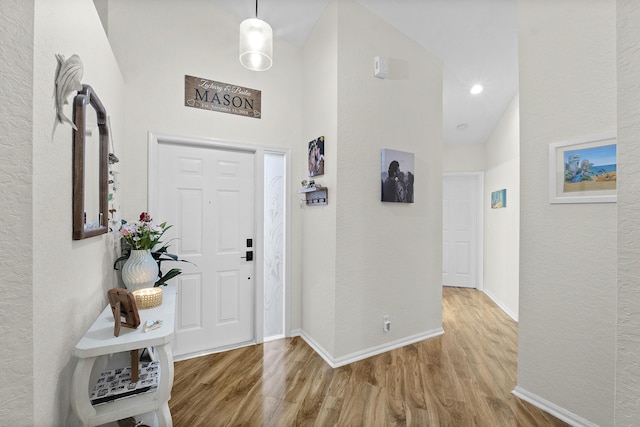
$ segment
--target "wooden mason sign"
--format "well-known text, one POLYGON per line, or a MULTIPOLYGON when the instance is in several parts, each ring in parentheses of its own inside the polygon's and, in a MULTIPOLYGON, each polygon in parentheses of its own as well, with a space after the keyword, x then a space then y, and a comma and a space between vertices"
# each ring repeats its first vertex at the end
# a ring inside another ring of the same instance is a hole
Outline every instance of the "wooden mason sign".
POLYGON ((261 119, 261 91, 253 89, 215 81, 197 77, 185 75, 185 106, 232 114, 261 119))

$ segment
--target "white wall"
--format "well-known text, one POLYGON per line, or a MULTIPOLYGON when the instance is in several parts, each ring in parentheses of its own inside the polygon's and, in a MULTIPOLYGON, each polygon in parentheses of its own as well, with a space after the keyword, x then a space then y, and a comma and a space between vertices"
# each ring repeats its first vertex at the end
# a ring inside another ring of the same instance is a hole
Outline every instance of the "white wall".
POLYGON ((354 1, 338 1, 338 112, 336 222, 336 341, 334 358, 344 358, 374 347, 429 334, 441 329, 442 219, 442 65, 439 60, 354 1), (380 201, 381 152, 383 148, 415 153, 415 204, 384 203, 380 201), (372 76, 373 59, 376 54, 390 58, 390 76, 384 80, 372 76), (392 323, 391 333, 382 333, 383 315, 389 315, 392 323))
MULTIPOLYGON (((180 2, 169 0, 142 0, 134 2, 123 0, 112 0, 109 4, 109 37, 126 83, 126 99, 125 148, 121 157, 125 211, 125 217, 134 217, 147 208, 147 139, 149 131, 166 134, 214 138, 257 146, 292 148, 292 164, 298 164, 304 144, 301 140, 301 97, 300 92, 301 66, 300 49, 274 37, 274 66, 266 72, 256 72, 245 69, 238 60, 238 29, 242 18, 233 16, 203 0, 180 2), (262 119, 256 119, 184 106, 184 75, 195 76, 251 88, 262 91, 262 119)), ((300 269, 300 211, 292 208, 294 301, 299 297, 300 269)), ((295 329, 300 325, 300 310, 294 310, 292 324, 295 329)), ((297 195, 288 195, 296 206, 297 195)))
POLYGON ((179 2, 168 0, 144 0, 138 1, 114 0, 109 3, 109 38, 126 82, 127 97, 126 104, 125 152, 121 158, 127 215, 134 216, 146 208, 147 196, 146 176, 147 137, 149 131, 172 134, 215 138, 262 146, 293 147, 295 155, 299 155, 302 145, 300 138, 301 115, 300 76, 301 72, 300 49, 274 37, 274 66, 266 72, 256 72, 245 69, 238 60, 238 30, 241 19, 216 8, 206 0, 179 2), (184 106, 184 75, 190 75, 262 90, 262 119, 256 119, 184 106))
POLYGON ((614 404, 616 313, 616 240, 617 228, 615 204, 581 204, 551 205, 548 201, 548 144, 616 131, 616 10, 614 0, 567 0, 560 2, 518 0, 519 23, 521 202, 520 289, 518 387, 593 423, 611 426, 614 404))
POLYGON ((508 107, 484 146, 486 163, 484 201, 484 291, 508 314, 517 321, 518 318, 519 288, 519 248, 520 182, 519 129, 519 99, 517 94, 508 107), (491 193, 502 189, 507 189, 507 208, 491 209, 491 193))
POLYGON ((0 226, 3 231, 0 235, 0 267, 3 273, 0 282, 0 343, 2 341, 0 379, 0 420, 11 425, 34 425, 33 415, 34 365, 31 357, 34 335, 32 314, 33 310, 33 214, 32 185, 33 163, 33 110, 32 105, 34 13, 34 1, 13 0, 0 2, 0 50, 2 57, 0 64, 0 175, 0 226))
POLYGON ((476 172, 485 170, 485 148, 484 144, 444 144, 443 153, 443 172, 476 172))
MULTIPOLYGON (((315 180, 329 188, 329 204, 324 207, 304 207, 303 246, 304 250, 303 335, 331 364, 338 365, 405 340, 422 338, 441 329, 441 260, 442 65, 437 59, 352 0, 334 0, 327 6, 321 19, 314 28, 303 50, 303 104, 305 108, 303 131, 306 141, 325 134, 325 174, 315 180), (381 152, 383 148, 414 152, 417 177, 416 204, 380 203, 381 152), (373 58, 377 55, 390 57, 391 75, 385 80, 374 77, 372 70, 373 58), (385 314, 391 316, 392 333, 382 333, 382 318, 385 314), (421 100, 418 106, 400 102, 408 98, 421 100)), ((304 176, 307 162, 297 167, 304 176)))
MULTIPOLYGON (((306 144, 319 136, 325 136, 325 172, 323 176, 313 177, 316 182, 328 188, 328 204, 324 206, 315 206, 307 207, 301 202, 294 204, 294 209, 301 210, 303 215, 302 244, 303 289, 302 294, 302 330, 307 340, 312 340, 320 347, 330 354, 335 354, 335 290, 336 260, 335 255, 336 233, 336 209, 337 197, 340 190, 337 186, 338 147, 339 141, 337 135, 338 111, 337 113, 338 45, 337 20, 338 9, 336 1, 331 1, 316 24, 303 48, 302 86, 303 118, 303 136, 301 144, 306 144)), ((294 184, 308 177, 306 156, 293 166, 294 184)))
POLYGON ((640 28, 637 24, 640 20, 640 4, 635 0, 617 0, 617 38, 618 128, 618 161, 620 174, 625 177, 618 182, 618 273, 617 342, 615 423, 620 426, 640 425, 640 412, 637 405, 640 400, 640 361, 638 357, 640 353, 640 288, 637 281, 640 276, 640 245, 640 217, 638 213, 640 206, 640 143, 637 138, 640 133, 640 88, 638 84, 640 73, 640 52, 637 48, 640 37, 640 28))
MULTIPOLYGON (((110 236, 104 235, 79 241, 72 241, 72 132, 70 126, 58 126, 53 141, 51 137, 55 113, 52 96, 54 90, 55 54, 60 53, 68 57, 75 53, 80 56, 84 64, 83 83, 89 84, 94 88, 112 119, 112 130, 116 141, 121 137, 122 122, 123 82, 96 11, 91 0, 67 0, 61 3, 38 0, 35 4, 35 19, 33 70, 33 260, 33 299, 34 425, 67 425, 70 408, 69 392, 75 360, 71 355, 71 350, 106 304, 106 291, 115 285, 115 277, 112 266, 114 255, 110 236)), ((63 110, 68 117, 73 117, 70 105, 63 110)))

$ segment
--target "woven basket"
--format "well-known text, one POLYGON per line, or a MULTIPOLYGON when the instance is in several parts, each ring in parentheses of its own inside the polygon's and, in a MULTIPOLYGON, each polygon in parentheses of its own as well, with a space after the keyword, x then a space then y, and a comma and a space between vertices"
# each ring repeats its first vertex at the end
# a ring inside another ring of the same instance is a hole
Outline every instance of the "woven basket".
POLYGON ((136 305, 138 309, 147 309, 156 307, 162 304, 162 289, 157 287, 151 288, 145 288, 136 290, 132 292, 134 296, 136 301, 136 305))

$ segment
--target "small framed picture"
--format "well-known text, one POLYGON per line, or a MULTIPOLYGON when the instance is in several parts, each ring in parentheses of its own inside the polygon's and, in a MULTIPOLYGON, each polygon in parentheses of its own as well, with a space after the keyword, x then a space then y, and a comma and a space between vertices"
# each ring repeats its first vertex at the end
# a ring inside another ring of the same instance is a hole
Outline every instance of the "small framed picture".
POLYGON ((308 176, 311 177, 317 176, 324 175, 324 136, 321 136, 313 140, 308 143, 308 176))
POLYGON ((506 208, 507 204, 507 196, 506 189, 502 189, 502 190, 495 191, 491 193, 491 208, 494 209, 506 208))
POLYGON ((381 192, 381 202, 414 203, 414 154, 410 153, 387 149, 382 149, 381 192))
POLYGON ((607 135, 600 137, 584 140, 553 143, 549 145, 549 203, 597 203, 616 202, 617 186, 617 148, 615 135, 607 135))

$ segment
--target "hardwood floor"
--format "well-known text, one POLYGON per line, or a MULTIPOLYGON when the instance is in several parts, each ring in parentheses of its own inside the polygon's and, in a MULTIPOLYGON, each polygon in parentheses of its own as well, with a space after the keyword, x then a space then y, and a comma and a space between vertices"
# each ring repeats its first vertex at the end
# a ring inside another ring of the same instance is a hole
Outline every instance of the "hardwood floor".
POLYGON ((517 325, 496 306, 485 294, 473 289, 443 288, 443 335, 338 368, 332 369, 300 338, 285 339, 175 363, 175 376, 170 407, 175 426, 416 426, 566 426, 566 424, 510 394, 516 383, 517 325))

